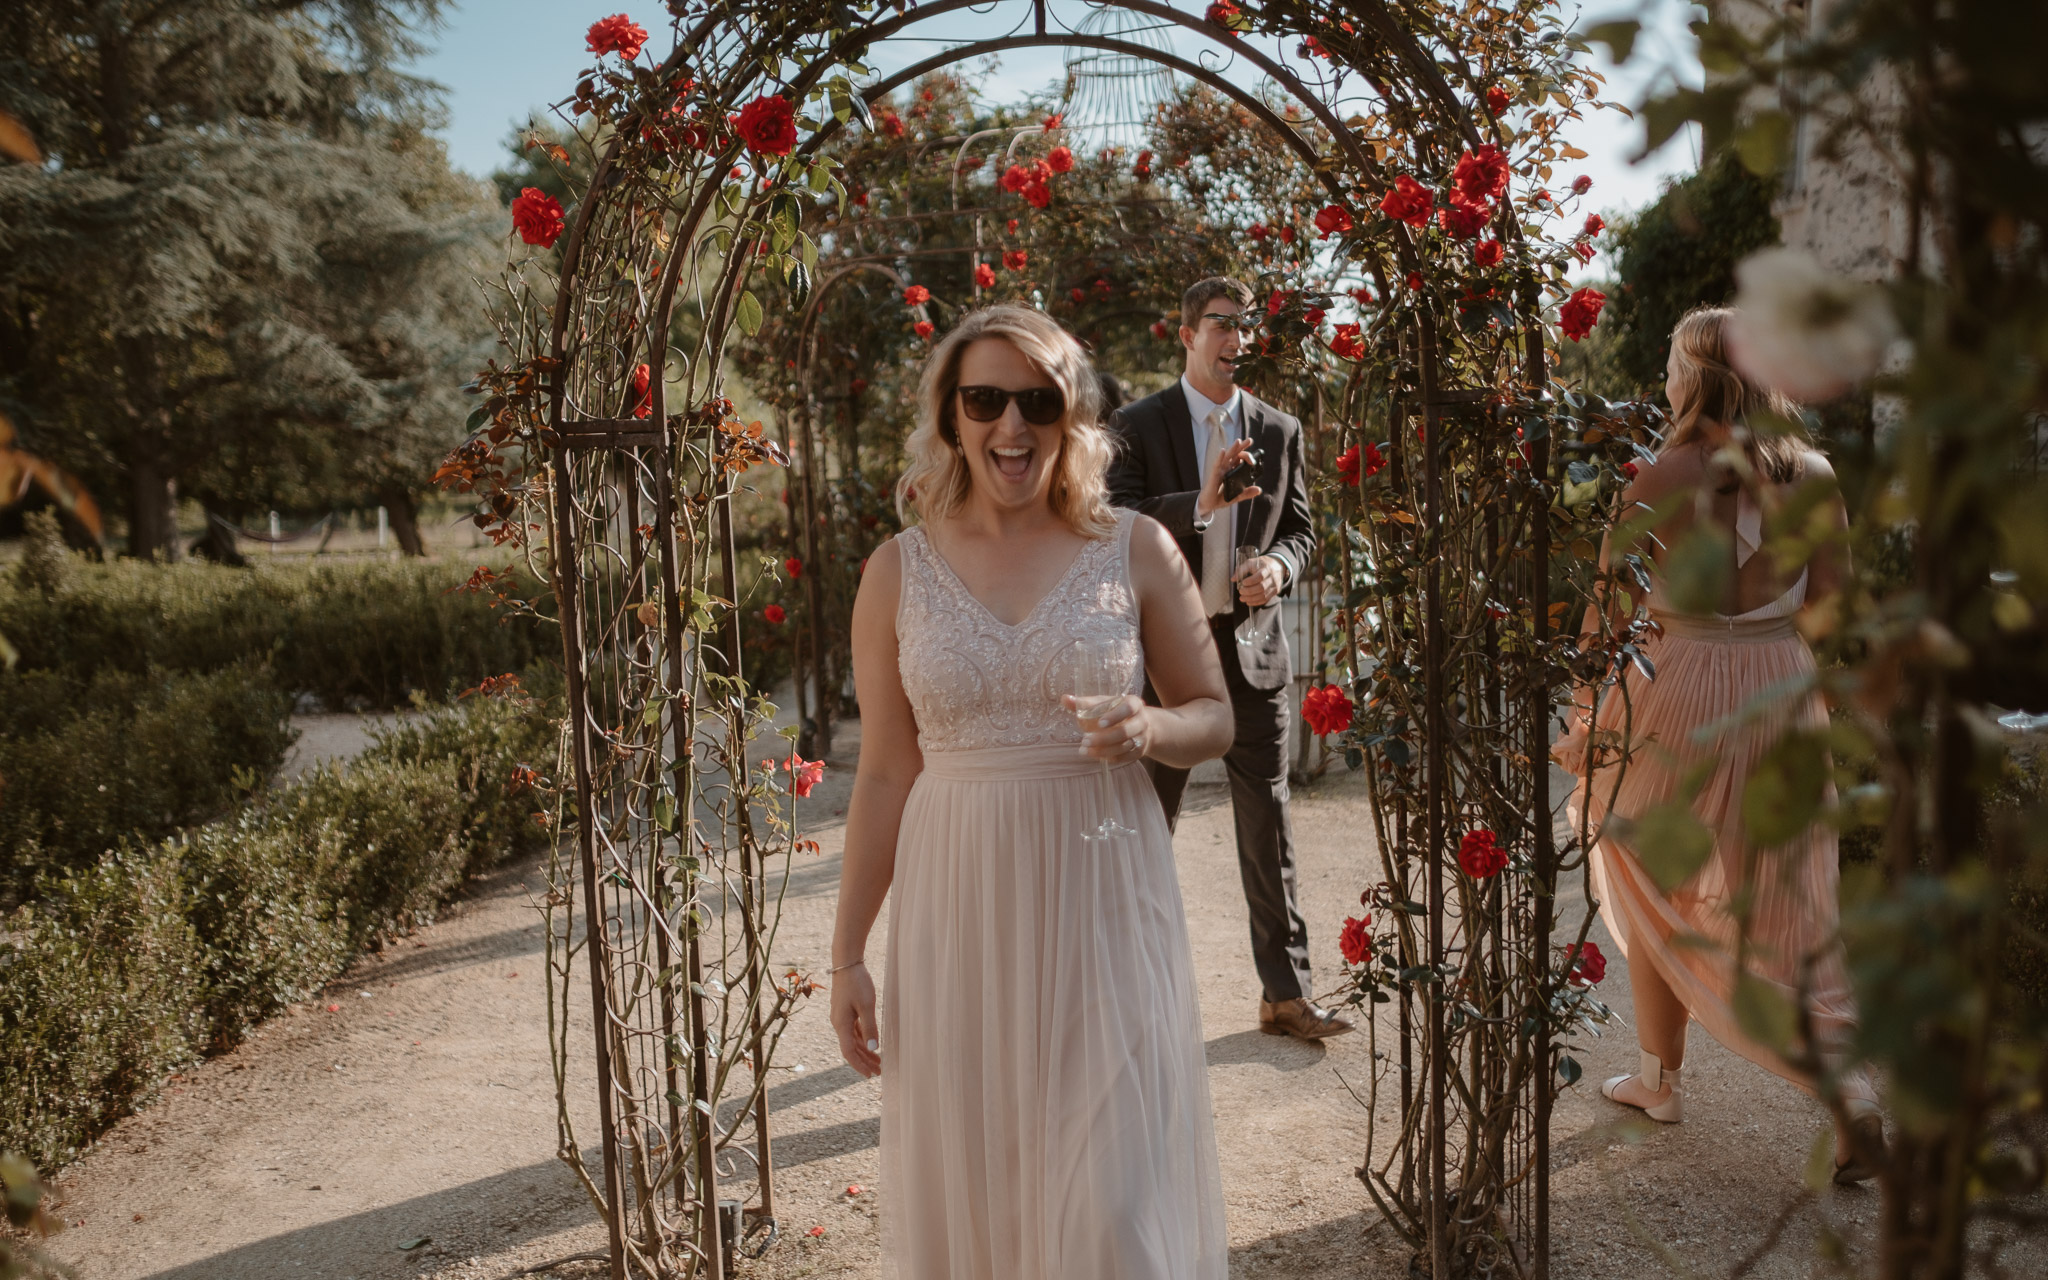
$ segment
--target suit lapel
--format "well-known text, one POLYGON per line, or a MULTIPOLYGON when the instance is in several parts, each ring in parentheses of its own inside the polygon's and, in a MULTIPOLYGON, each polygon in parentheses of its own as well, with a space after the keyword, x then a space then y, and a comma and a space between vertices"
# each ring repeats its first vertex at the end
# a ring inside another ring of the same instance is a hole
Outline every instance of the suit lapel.
POLYGON ((1179 473, 1181 491, 1200 490, 1202 480, 1194 444, 1191 412, 1183 389, 1177 380, 1162 392, 1161 398, 1168 441, 1179 473))

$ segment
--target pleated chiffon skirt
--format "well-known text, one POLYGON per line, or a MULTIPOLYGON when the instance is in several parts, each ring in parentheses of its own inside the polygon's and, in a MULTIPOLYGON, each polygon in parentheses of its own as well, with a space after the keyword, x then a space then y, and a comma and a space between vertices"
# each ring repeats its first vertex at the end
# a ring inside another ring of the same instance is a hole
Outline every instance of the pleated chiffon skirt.
MULTIPOLYGON (((1600 727, 1628 737, 1635 746, 1616 791, 1612 767, 1580 782, 1569 809, 1576 830, 1583 814, 1597 834, 1590 867, 1602 917, 1631 965, 1648 964, 1663 976, 1695 1019, 1723 1045, 1809 1091, 1813 1082, 1775 1051, 1744 1032, 1735 1013, 1737 905, 1745 891, 1753 895, 1744 968, 1790 1002, 1798 999, 1801 980, 1822 1054, 1837 1055, 1854 1030, 1855 1009, 1838 940, 1838 842, 1834 829, 1818 823, 1780 846, 1752 848, 1741 817, 1744 788, 1756 764, 1788 728, 1826 730, 1828 714, 1820 695, 1798 685, 1816 671, 1812 654, 1787 617, 1711 617, 1658 613, 1666 634, 1645 644, 1657 672, 1653 680, 1628 672, 1628 702, 1611 692, 1601 709, 1600 727), (1611 814, 1632 819, 1673 798, 1691 769, 1711 759, 1711 770, 1691 807, 1714 838, 1712 853, 1698 873, 1667 895, 1608 821, 1611 814), (1760 700, 1766 711, 1742 719, 1760 700)), ((1866 1077, 1844 1081, 1850 1096, 1873 1096, 1866 1077)))
POLYGON ((1145 770, 1128 764, 1109 773, 1117 818, 1138 834, 1099 843, 1081 837, 1103 819, 1102 766, 1063 745, 930 753, 905 807, 898 844, 883 1001, 882 1234, 887 1273, 905 1280, 1223 1280, 1227 1266, 1224 1214, 1192 959, 1169 833, 1145 770))

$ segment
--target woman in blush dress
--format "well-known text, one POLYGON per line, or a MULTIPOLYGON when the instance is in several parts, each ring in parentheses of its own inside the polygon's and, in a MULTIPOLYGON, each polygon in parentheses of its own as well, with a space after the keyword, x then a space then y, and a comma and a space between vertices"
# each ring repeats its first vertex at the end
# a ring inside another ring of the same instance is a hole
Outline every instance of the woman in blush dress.
MULTIPOLYGON (((1838 936, 1838 850, 1835 830, 1819 822, 1781 844, 1759 849, 1744 834, 1743 787, 1760 759, 1788 729, 1827 730, 1827 708, 1810 683, 1816 664, 1793 619, 1810 602, 1827 602, 1840 589, 1845 565, 1838 545, 1825 544, 1803 564, 1784 566, 1760 550, 1764 510, 1803 484, 1833 481, 1827 460, 1802 435, 1749 433, 1741 424, 1766 410, 1795 422, 1794 406, 1744 378, 1728 361, 1725 336, 1732 310, 1700 308, 1684 317, 1673 333, 1666 381, 1674 425, 1656 460, 1638 473, 1624 497, 1655 511, 1676 507, 1659 525, 1653 560, 1702 524, 1720 529, 1732 553, 1721 613, 1685 613, 1671 601, 1659 567, 1641 604, 1663 630, 1642 643, 1655 678, 1627 672, 1627 698, 1611 690, 1598 709, 1599 766, 1575 791, 1570 813, 1597 833, 1590 860, 1602 917, 1628 959, 1641 1053, 1640 1071, 1603 1083, 1602 1095, 1669 1124, 1682 1119, 1682 1066, 1689 1017, 1742 1056, 1811 1091, 1814 1080, 1778 1052, 1743 1033, 1735 1009, 1738 941, 1744 945, 1741 969, 1793 1004, 1803 991, 1821 1060, 1836 1062, 1853 1030, 1855 1013, 1838 936), (1701 767, 1708 771, 1691 808, 1715 840, 1705 865, 1675 890, 1662 889, 1620 833, 1625 823, 1674 798, 1701 767), (1776 687, 1792 689, 1755 714, 1757 697, 1776 687), (1613 770, 1624 738, 1630 750, 1617 787, 1613 770), (1742 938, 1735 912, 1746 897, 1750 923, 1742 938)), ((1883 1143, 1882 1122, 1867 1074, 1852 1071, 1839 1080, 1851 1125, 1837 1134, 1836 1181, 1869 1179, 1883 1143)), ((1552 753, 1570 770, 1585 773, 1588 733, 1581 720, 1552 753)), ((1846 513, 1832 496, 1824 508, 1832 532, 1846 530, 1846 513)))
POLYGON ((1168 830, 1141 759, 1188 766, 1226 751, 1233 728, 1224 682, 1191 574, 1161 525, 1107 504, 1098 381, 1076 340, 1038 311, 1001 305, 968 315, 928 357, 898 502, 911 526, 870 558, 855 605, 852 641, 864 736, 848 826, 832 958, 832 1019, 848 1063, 883 1082, 881 1206, 885 1264, 901 1280, 1222 1280, 1227 1242, 1192 960, 1168 830), (1082 732, 1071 693, 1105 694, 1071 684, 1068 663, 1082 639, 1129 655, 1082 732), (881 1018, 864 956, 872 923, 893 890, 881 1018), (1148 673, 1164 705, 1146 706, 1138 695, 1148 673), (1129 832, 1101 837, 1105 818, 1129 832))

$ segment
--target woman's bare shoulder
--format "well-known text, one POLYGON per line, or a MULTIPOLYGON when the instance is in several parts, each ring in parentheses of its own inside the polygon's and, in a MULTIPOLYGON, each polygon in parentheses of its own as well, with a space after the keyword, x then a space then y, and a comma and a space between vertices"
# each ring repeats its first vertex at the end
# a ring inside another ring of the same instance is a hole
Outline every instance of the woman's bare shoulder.
POLYGON ((876 548, 861 566, 856 598, 856 614, 864 612, 862 606, 886 608, 893 617, 894 606, 900 594, 904 571, 904 553, 901 545, 903 534, 898 534, 876 548))
POLYGON ((1688 445, 1661 452, 1654 460, 1639 464, 1637 472, 1627 488, 1626 495, 1631 502, 1652 503, 1673 493, 1693 488, 1702 481, 1706 469, 1703 451, 1688 445))

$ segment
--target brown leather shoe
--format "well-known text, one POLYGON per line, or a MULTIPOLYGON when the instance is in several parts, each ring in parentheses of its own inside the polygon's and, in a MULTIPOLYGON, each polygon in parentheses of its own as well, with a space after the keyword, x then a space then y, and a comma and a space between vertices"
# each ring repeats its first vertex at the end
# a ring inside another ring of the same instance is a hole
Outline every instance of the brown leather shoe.
POLYGON ((1317 1041, 1350 1032, 1355 1029, 1351 1021, 1331 1011, 1320 1008, 1303 997, 1276 1003, 1261 1001, 1259 1008, 1260 1030, 1268 1035, 1289 1035, 1305 1041, 1317 1041))

